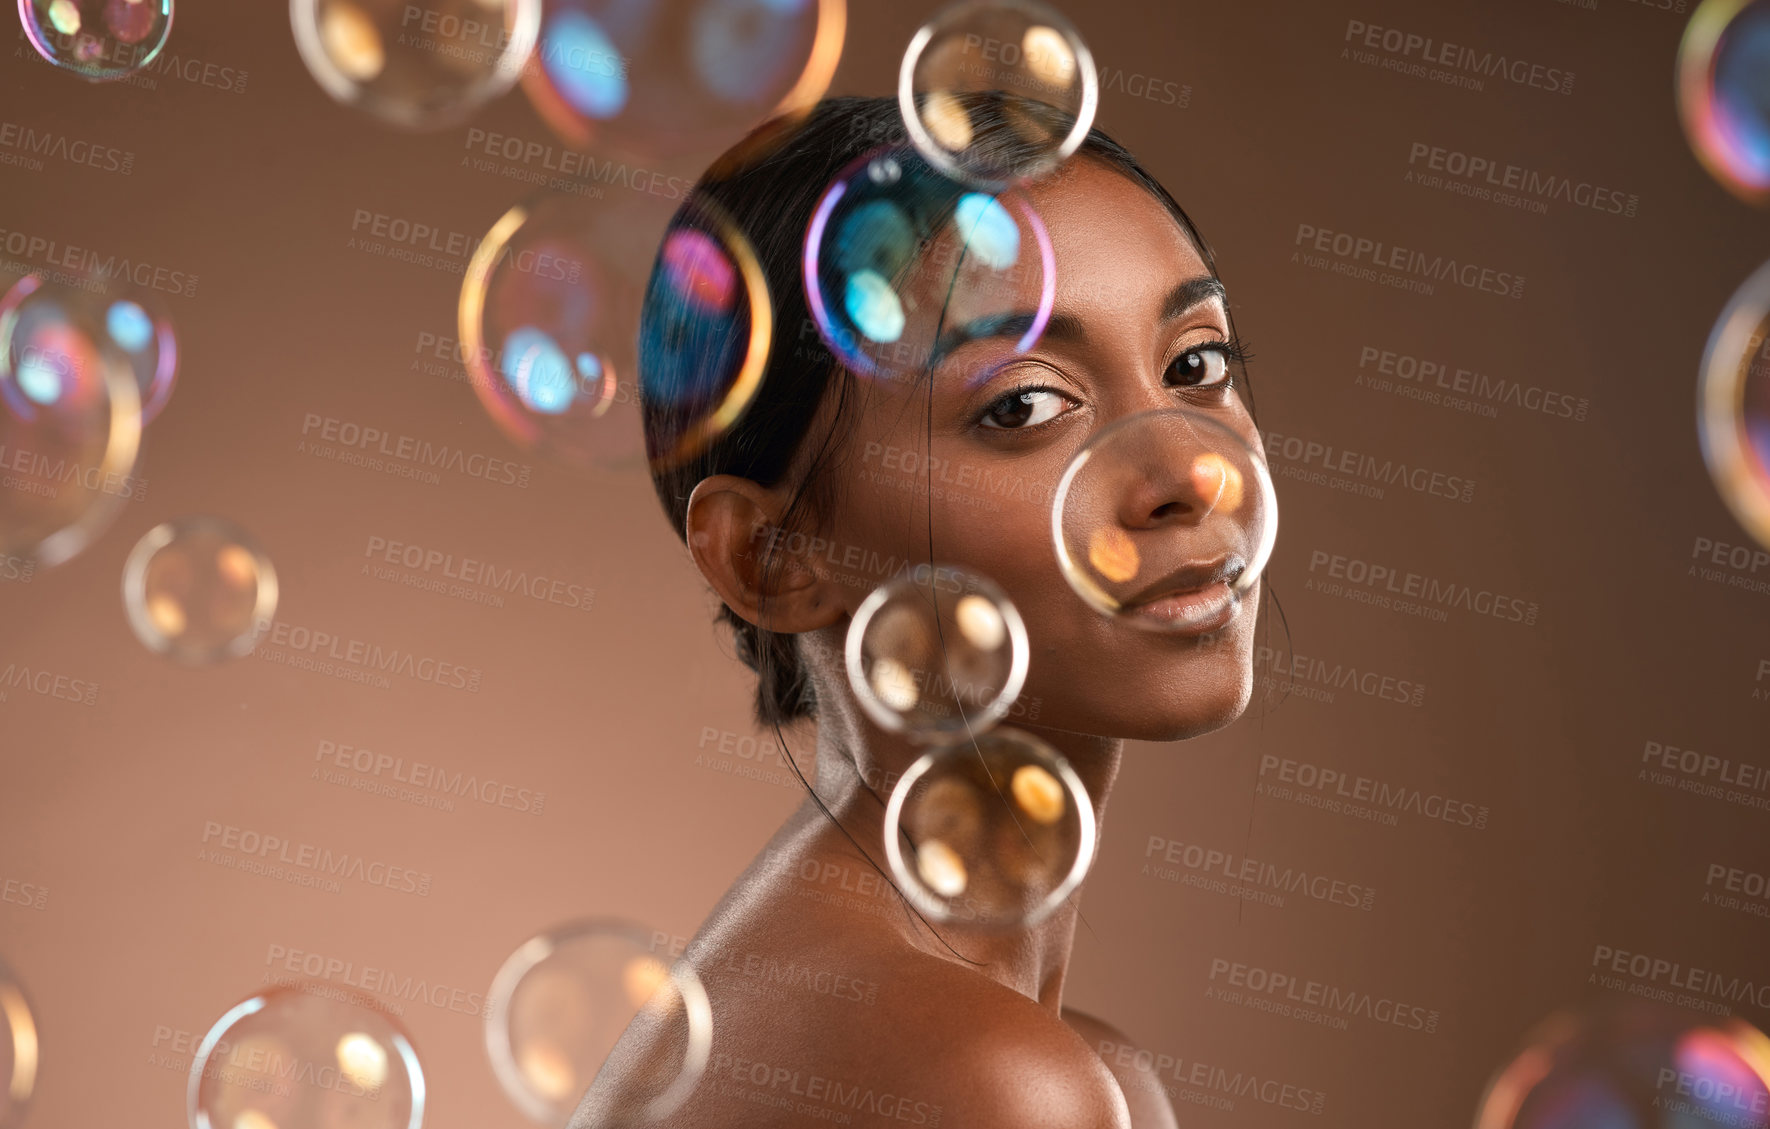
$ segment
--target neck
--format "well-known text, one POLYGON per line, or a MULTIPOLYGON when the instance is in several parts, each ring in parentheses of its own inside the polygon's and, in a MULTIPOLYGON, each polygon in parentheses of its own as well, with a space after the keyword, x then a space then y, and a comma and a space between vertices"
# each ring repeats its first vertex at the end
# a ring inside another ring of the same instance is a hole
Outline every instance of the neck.
MULTIPOLYGON (((819 797, 852 839, 885 873, 884 812, 893 787, 926 748, 877 728, 866 719, 841 673, 839 639, 834 654, 808 655, 818 703, 815 789, 819 797)), ((1079 913, 1080 888, 1036 926, 1005 933, 973 932, 949 925, 930 926, 912 915, 912 931, 919 947, 947 959, 969 961, 980 972, 1058 1012, 1079 913)), ((1103 832, 1106 803, 1117 775, 1123 741, 1024 724, 1018 727, 1043 740, 1068 761, 1082 783, 1092 806, 1097 831, 1103 832)), ((829 830, 833 847, 850 852, 855 848, 833 827, 829 830)), ((828 648, 828 641, 821 640, 804 649, 811 653, 828 648)))

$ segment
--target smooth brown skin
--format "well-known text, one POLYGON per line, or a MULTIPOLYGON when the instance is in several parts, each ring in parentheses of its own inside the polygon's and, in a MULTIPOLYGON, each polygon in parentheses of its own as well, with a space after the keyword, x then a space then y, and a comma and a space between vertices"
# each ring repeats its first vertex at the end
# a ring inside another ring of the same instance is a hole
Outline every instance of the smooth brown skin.
MULTIPOLYGON (((1225 421, 1258 448, 1254 425, 1235 390, 1175 387, 1168 367, 1182 353, 1229 338, 1226 310, 1214 296, 1169 319, 1163 306, 1177 284, 1209 275, 1200 254, 1155 197, 1107 166, 1085 158, 1071 162, 1068 174, 1027 191, 1052 234, 1059 271, 1056 309, 1076 332, 1049 331, 1026 357, 978 388, 950 378, 921 386, 874 382, 838 466, 844 499, 815 532, 830 545, 791 563, 771 590, 763 587, 755 532, 778 524, 804 472, 803 462, 774 488, 726 475, 702 480, 691 498, 686 536, 693 558, 719 597, 748 620, 797 636, 817 693, 815 788, 851 841, 808 798, 722 900, 687 950, 713 1001, 713 1062, 691 1097, 664 1125, 686 1129, 792 1126, 819 1120, 799 1103, 848 1111, 854 1125, 937 1125, 979 1129, 1168 1129, 1177 1123, 1164 1095, 1146 1078, 1116 1077, 1100 1048, 1129 1041, 1110 1026, 1062 1007, 1062 994, 1078 916, 1076 896, 1032 929, 1001 936, 938 927, 958 958, 884 880, 883 797, 922 749, 866 721, 848 685, 841 656, 851 614, 879 580, 832 566, 849 545, 888 559, 961 564, 995 580, 1026 617, 1032 656, 1022 702, 1039 702, 1037 725, 1015 721, 1058 748, 1084 780, 1101 826, 1125 738, 1165 742, 1216 729, 1237 718, 1251 697, 1255 592, 1225 629, 1191 638, 1150 633, 1100 614, 1073 593, 1059 571, 1050 540, 1049 491, 1081 445, 1102 426, 1129 413, 1183 404, 1225 421), (1017 496, 963 488, 917 493, 917 475, 882 469, 882 452, 894 447, 1042 484, 1017 496), (1048 424, 1019 432, 977 426, 988 405, 1028 381, 1060 390, 1060 398, 1035 393, 1039 413, 1061 409, 1048 424), (785 966, 831 975, 826 992, 797 981, 757 994, 785 966), (857 1109, 816 1079, 893 1096, 890 1103, 857 1109), (758 1104, 742 1090, 787 1098, 787 1108, 758 1104)), ((636 1023, 603 1071, 574 1124, 597 1124, 659 1046, 657 1029, 636 1023)), ((789 749, 809 778, 808 732, 788 730, 789 749)), ((980 342, 953 355, 955 367, 1003 346, 980 342)), ((1193 502, 1175 487, 1151 502, 1183 510, 1193 502)), ((813 440, 831 416, 827 400, 813 440)))

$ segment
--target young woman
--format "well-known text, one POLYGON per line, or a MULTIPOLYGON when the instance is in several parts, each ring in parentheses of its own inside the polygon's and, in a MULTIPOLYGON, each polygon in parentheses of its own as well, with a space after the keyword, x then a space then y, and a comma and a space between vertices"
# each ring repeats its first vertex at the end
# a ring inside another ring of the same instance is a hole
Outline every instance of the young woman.
MULTIPOLYGON (((1078 899, 1018 934, 980 934, 926 923, 899 895, 884 872, 884 798, 923 749, 866 721, 846 680, 842 649, 852 614, 881 576, 857 578, 850 561, 957 564, 996 581, 1023 614, 1031 641, 1030 669, 1014 724, 1052 744, 1082 777, 1102 830, 1124 740, 1174 741, 1232 722, 1250 701, 1255 597, 1226 619, 1183 634, 1152 633, 1102 615, 1071 592, 1051 547, 1050 489, 1091 434, 1128 414, 1180 405, 1215 417, 1258 446, 1225 295, 1208 248, 1180 207, 1128 153, 1097 130, 1059 173, 1024 189, 1051 234, 1057 268, 1055 310, 1044 335, 1023 355, 996 339, 963 344, 913 379, 868 380, 841 367, 812 332, 800 271, 804 235, 822 191, 849 162, 903 133, 894 99, 830 99, 760 158, 721 161, 694 191, 717 202, 754 245, 774 300, 773 351, 757 397, 731 430, 690 462, 653 475, 668 518, 722 604, 739 656, 759 674, 756 710, 814 790, 715 908, 686 953, 707 986, 715 1020, 711 1066, 667 1125, 729 1129, 834 1121, 857 1125, 936 1125, 980 1129, 1162 1129, 1176 1123, 1160 1085, 1124 1066, 1127 1035, 1063 1005, 1078 899)), ((644 1087, 647 1064, 671 1059, 681 1033, 635 1023, 598 1078, 575 1123, 603 1123, 644 1087)), ((1191 503, 1179 485, 1125 500, 1152 524, 1191 503)), ((654 399, 643 404, 651 449, 664 450, 680 420, 654 399)))

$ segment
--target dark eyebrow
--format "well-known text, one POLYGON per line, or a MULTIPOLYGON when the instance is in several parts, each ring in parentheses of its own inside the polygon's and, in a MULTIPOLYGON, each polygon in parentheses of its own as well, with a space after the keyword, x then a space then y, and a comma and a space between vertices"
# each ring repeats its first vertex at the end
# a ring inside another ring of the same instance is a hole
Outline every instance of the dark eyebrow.
MULTIPOLYGON (((945 331, 937 341, 929 363, 936 366, 957 348, 974 341, 1001 337, 1020 338, 1033 326, 1036 315, 1030 311, 983 317, 945 331)), ((1160 317, 1165 322, 1178 318, 1205 302, 1215 299, 1227 306, 1228 301, 1225 287, 1217 276, 1205 275, 1183 281, 1175 286, 1164 299, 1160 317)), ((1051 315, 1040 338, 1061 342, 1080 340, 1086 329, 1081 319, 1071 314, 1058 312, 1051 315)))

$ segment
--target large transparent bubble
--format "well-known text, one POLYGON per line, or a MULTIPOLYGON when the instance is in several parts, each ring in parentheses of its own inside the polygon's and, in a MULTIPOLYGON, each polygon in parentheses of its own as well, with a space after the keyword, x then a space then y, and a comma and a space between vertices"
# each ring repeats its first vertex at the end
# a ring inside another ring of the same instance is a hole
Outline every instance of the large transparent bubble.
POLYGON ((1265 458, 1240 434, 1207 411, 1178 407, 1131 415, 1102 428, 1074 457, 1053 499, 1052 528, 1059 566, 1074 591, 1103 614, 1145 630, 1196 635, 1224 629, 1243 612, 1242 601, 1255 585, 1271 555, 1277 528, 1277 502, 1265 458))
POLYGON ((192 517, 159 524, 142 537, 126 560, 122 585, 126 612, 135 635, 150 650, 186 664, 214 663, 250 653, 261 628, 273 621, 278 599, 278 584, 274 566, 254 539, 230 522, 214 517, 192 517))
POLYGON ((93 82, 122 79, 147 67, 161 52, 171 32, 174 0, 19 0, 19 13, 24 32, 36 52, 46 60, 93 82))
POLYGON ((1737 520, 1762 545, 1770 549, 1770 262, 1749 277, 1730 300, 1711 332, 1698 381, 1698 428, 1705 459, 1718 491, 1737 520))

